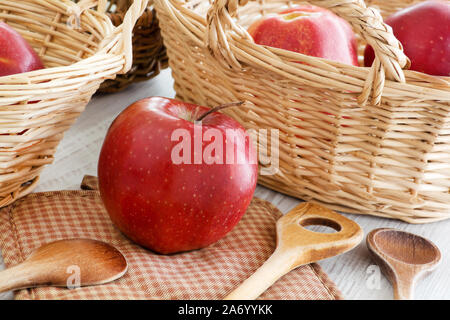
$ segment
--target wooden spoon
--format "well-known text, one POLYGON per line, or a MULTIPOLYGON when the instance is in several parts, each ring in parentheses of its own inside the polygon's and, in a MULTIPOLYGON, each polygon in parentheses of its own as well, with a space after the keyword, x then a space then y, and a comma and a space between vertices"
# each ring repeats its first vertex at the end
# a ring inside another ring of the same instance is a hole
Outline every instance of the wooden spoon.
POLYGON ((96 240, 80 239, 72 239, 70 240, 62 240, 46 244, 38 249, 28 257, 25 261, 18 265, 0 272, 0 292, 42 286, 55 286, 68 287, 68 279, 73 272, 74 267, 79 270, 80 282, 80 286, 86 286, 103 284, 117 279, 123 276, 127 270, 127 263, 123 255, 116 249, 108 244, 96 240))
POLYGON ((272 255, 251 277, 246 280, 236 289, 227 296, 224 300, 244 300, 255 299, 281 277, 297 267, 337 255, 352 249, 362 241, 363 232, 357 223, 333 211, 314 203, 302 203, 278 220, 276 225, 277 235, 277 247, 272 255), (311 225, 321 225, 330 227, 338 231, 334 233, 320 233, 309 230, 303 227, 311 225))
POLYGON ((399 300, 408 299, 412 299, 414 288, 416 281, 428 272, 431 272, 438 264, 441 258, 441 254, 438 248, 430 241, 424 238, 414 234, 398 230, 386 228, 371 230, 367 237, 367 246, 375 261, 379 265, 381 270, 392 283, 394 290, 394 299, 399 300))

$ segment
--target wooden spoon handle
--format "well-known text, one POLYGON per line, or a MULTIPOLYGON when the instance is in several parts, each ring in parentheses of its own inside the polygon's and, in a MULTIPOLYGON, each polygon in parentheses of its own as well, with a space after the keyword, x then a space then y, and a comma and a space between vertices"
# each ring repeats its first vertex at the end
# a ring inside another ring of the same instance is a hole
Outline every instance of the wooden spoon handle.
POLYGON ((398 280, 393 283, 394 295, 394 299, 397 300, 409 300, 413 299, 414 285, 414 280, 410 281, 406 281, 398 280))
POLYGON ((282 254, 277 249, 268 260, 251 276, 247 279, 238 287, 224 298, 224 300, 254 300, 264 292, 280 278, 292 269, 292 265, 295 260, 295 256, 293 257, 286 254, 282 254))
POLYGON ((32 287, 37 285, 36 280, 34 274, 28 269, 26 265, 22 264, 17 265, 17 266, 4 270, 0 272, 0 292, 4 292, 12 290, 25 288, 32 287))

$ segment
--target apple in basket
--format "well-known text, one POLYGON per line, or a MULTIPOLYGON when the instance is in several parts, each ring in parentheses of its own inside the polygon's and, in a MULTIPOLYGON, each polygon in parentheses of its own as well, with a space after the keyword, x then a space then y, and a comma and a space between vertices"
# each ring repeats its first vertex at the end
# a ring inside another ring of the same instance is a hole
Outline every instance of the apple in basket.
MULTIPOLYGON (((276 14, 268 15, 254 22, 247 30, 257 44, 279 48, 300 53, 311 56, 319 57, 351 65, 358 66, 357 49, 357 45, 355 35, 349 23, 328 10, 316 6, 308 5, 300 5, 276 14)), ((334 116, 325 110, 321 113, 331 116, 334 116)), ((297 127, 304 129, 300 124, 297 127)), ((296 109, 301 112, 302 110, 296 109)))
MULTIPOLYGON (((450 76, 450 3, 442 1, 426 1, 411 6, 397 12, 385 20, 388 25, 392 27, 394 34, 403 46, 404 51, 411 61, 411 65, 410 69, 432 75, 443 76, 450 76)), ((371 46, 367 46, 365 50, 364 59, 365 66, 371 66, 374 59, 374 52, 371 46)))
POLYGON ((27 72, 44 68, 44 67, 39 57, 36 53, 26 41, 19 33, 3 22, 0 22, 0 76, 5 76, 27 72))
POLYGON ((151 97, 134 103, 122 112, 114 121, 108 131, 101 152, 98 165, 99 188, 103 202, 113 222, 124 234, 137 243, 159 253, 168 254, 202 248, 216 242, 228 233, 239 221, 246 210, 253 196, 257 180, 257 169, 256 152, 249 136, 238 122, 220 112, 207 112, 211 109, 167 98, 151 97))
POLYGON ((325 9, 310 5, 300 5, 274 15, 268 15, 256 21, 249 27, 248 31, 257 44, 279 48, 296 52, 312 56, 324 58, 356 66, 358 65, 357 54, 356 39, 351 27, 347 22, 330 11, 325 9))

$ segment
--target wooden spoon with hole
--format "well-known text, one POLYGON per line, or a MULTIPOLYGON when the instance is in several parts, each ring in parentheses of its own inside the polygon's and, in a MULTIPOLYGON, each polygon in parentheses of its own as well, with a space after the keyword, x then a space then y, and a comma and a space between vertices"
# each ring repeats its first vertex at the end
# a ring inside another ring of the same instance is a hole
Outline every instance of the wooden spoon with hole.
POLYGON ((20 264, 0 272, 0 292, 42 286, 55 286, 68 287, 68 279, 73 273, 75 267, 79 270, 80 280, 80 286, 86 286, 103 284, 117 279, 123 276, 127 270, 127 263, 123 255, 116 249, 108 244, 99 241, 86 239, 73 239, 69 240, 62 240, 46 244, 39 248, 20 264))
POLYGON ((414 234, 394 229, 386 228, 374 229, 368 234, 366 242, 369 250, 375 261, 386 276, 391 282, 394 289, 394 299, 401 300, 412 299, 414 288, 416 281, 428 272, 432 271, 438 264, 441 258, 441 254, 438 248, 430 241, 424 238, 414 234))
POLYGON ((353 248, 361 242, 363 237, 362 229, 353 221, 329 209, 314 203, 302 203, 278 220, 276 225, 277 235, 277 247, 272 255, 251 277, 246 280, 236 289, 227 296, 224 300, 246 300, 255 299, 260 295, 281 277, 297 267, 341 254, 353 248), (330 227, 338 231, 334 233, 320 233, 309 230, 303 227, 311 225, 321 225, 330 227))

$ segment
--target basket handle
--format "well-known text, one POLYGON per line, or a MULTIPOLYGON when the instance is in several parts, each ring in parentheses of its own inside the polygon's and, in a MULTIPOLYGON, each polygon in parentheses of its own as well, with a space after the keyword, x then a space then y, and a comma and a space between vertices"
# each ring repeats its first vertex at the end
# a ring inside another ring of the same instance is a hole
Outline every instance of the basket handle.
MULTIPOLYGON (((112 35, 108 38, 104 40, 106 44, 112 39, 116 38, 120 33, 120 36, 116 45, 112 47, 111 51, 117 54, 123 54, 125 61, 123 69, 118 73, 126 73, 131 69, 133 61, 133 51, 132 38, 134 26, 139 18, 144 12, 148 5, 149 0, 134 0, 132 4, 127 11, 125 15, 122 23, 120 26, 116 27, 112 35)), ((77 8, 75 15, 79 17, 83 11, 97 6, 97 12, 104 13, 108 7, 107 0, 82 0, 72 8, 77 8)))
MULTIPOLYGON (((403 47, 393 34, 391 27, 385 24, 378 10, 366 6, 363 0, 309 0, 308 3, 328 9, 349 22, 356 32, 374 48, 375 58, 364 84, 363 90, 358 100, 361 105, 365 105, 372 94, 372 104, 380 104, 382 92, 386 78, 400 82, 405 82, 403 68, 408 68, 410 64, 409 60, 403 52, 403 47)), ((230 46, 230 42, 237 34, 239 38, 253 42, 253 40, 246 30, 235 22, 232 18, 237 16, 238 5, 245 5, 249 0, 215 0, 208 11, 206 31, 206 44, 211 54, 220 62, 228 67, 242 68, 233 51, 233 46, 230 46), (229 31, 233 31, 235 35, 231 35, 229 31)), ((260 51, 264 51, 263 47, 259 46, 260 51)), ((294 2, 305 2, 300 0, 294 0, 294 2)), ((270 52, 266 53, 273 56, 270 52)))
POLYGON ((125 58, 125 63, 121 73, 126 73, 131 69, 133 62, 133 43, 132 39, 133 35, 133 30, 137 21, 141 16, 144 12, 148 6, 149 0, 134 0, 132 4, 127 11, 124 17, 122 24, 116 28, 115 32, 121 33, 118 49, 115 53, 123 53, 125 58))

